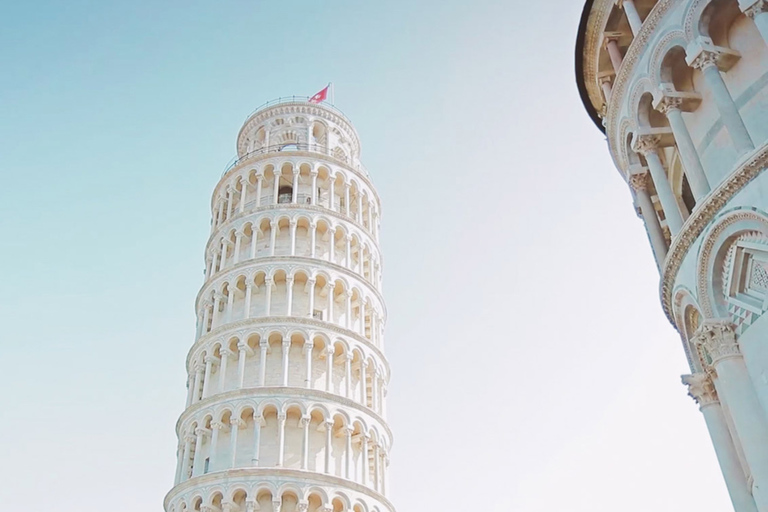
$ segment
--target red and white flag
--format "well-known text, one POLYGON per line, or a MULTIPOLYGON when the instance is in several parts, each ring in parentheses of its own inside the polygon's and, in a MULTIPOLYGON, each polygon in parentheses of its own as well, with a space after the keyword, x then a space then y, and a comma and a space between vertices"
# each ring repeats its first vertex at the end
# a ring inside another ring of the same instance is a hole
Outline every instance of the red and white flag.
POLYGON ((309 103, 319 103, 325 101, 327 97, 330 84, 309 99, 309 103))

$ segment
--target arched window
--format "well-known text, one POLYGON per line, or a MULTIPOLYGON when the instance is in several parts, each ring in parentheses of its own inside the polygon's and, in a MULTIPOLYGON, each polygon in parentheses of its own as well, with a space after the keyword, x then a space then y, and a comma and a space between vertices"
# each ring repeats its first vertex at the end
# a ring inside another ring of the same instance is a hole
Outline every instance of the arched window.
POLYGON ((281 186, 278 191, 278 203, 281 204, 292 203, 292 193, 293 191, 292 186, 281 186))

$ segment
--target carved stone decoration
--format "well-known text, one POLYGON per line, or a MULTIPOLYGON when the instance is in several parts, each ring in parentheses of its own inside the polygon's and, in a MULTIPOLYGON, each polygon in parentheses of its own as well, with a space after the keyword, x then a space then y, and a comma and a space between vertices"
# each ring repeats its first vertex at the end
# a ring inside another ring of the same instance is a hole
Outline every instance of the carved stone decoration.
POLYGON ((647 191, 648 173, 646 172, 641 173, 635 173, 630 175, 629 179, 629 183, 633 190, 638 191, 647 191))
POLYGON ((696 373, 694 374, 681 376, 682 383, 688 387, 688 395, 695 400, 698 405, 702 408, 715 403, 719 403, 719 398, 715 389, 711 376, 705 373, 696 373))
POLYGON ((659 136, 644 134, 646 135, 637 135, 633 138, 632 147, 635 152, 645 155, 657 151, 660 140, 659 136))
POLYGON ((709 362, 714 366, 721 360, 732 357, 738 357, 741 355, 734 327, 730 320, 706 320, 701 327, 694 339, 694 343, 705 358, 709 362))
POLYGON ((763 13, 768 12, 768 2, 765 0, 757 0, 751 5, 745 9, 743 9, 744 14, 753 19, 758 15, 763 13))

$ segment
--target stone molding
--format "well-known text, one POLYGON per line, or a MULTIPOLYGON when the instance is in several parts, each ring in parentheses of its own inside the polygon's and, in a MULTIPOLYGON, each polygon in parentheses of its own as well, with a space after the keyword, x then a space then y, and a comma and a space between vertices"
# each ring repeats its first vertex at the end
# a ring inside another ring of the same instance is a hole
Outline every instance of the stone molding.
MULTIPOLYGON (((694 210, 684 224, 681 230, 672 242, 662 269, 662 276, 660 286, 660 293, 663 310, 669 321, 676 327, 672 310, 672 292, 677 274, 688 251, 704 230, 721 211, 726 204, 753 179, 763 172, 768 165, 768 146, 764 146, 739 165, 736 170, 705 198, 703 202, 694 210)), ((740 210, 732 214, 731 223, 742 220, 763 218, 751 210, 740 210)), ((706 294, 699 298, 705 318, 711 310, 706 294)), ((714 237, 709 237, 710 247, 704 245, 701 250, 702 259, 713 250, 714 237)))
POLYGON ((727 320, 719 319, 717 320, 706 320, 702 325, 700 329, 694 337, 693 341, 698 350, 704 349, 711 359, 713 368, 720 361, 725 359, 742 356, 739 347, 733 323, 728 318, 727 320))

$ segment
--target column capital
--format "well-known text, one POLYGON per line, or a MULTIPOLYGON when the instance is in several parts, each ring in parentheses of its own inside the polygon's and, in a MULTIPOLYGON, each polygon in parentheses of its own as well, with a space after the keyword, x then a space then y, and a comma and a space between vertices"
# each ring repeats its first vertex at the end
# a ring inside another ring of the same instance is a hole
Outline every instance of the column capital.
POLYGON ((765 0, 739 0, 739 6, 744 14, 753 19, 758 15, 763 13, 768 12, 768 2, 765 0))
POLYGON ((643 134, 636 134, 633 136, 632 145, 632 150, 643 155, 651 153, 655 153, 659 147, 660 139, 659 135, 643 134))
POLYGON ((244 352, 245 352, 249 355, 253 353, 253 351, 246 341, 242 340, 237 345, 239 351, 244 352))
POLYGON ((205 363, 208 364, 217 364, 221 361, 218 357, 211 355, 207 355, 205 358, 205 363))
POLYGON ((221 349, 220 350, 221 358, 224 359, 224 358, 228 358, 234 355, 234 352, 228 348, 223 348, 221 349))
POLYGON ((289 224, 291 228, 295 228, 297 225, 297 220, 295 219, 290 219, 289 222, 289 224))
POLYGON ((287 417, 286 413, 281 411, 281 412, 278 413, 277 416, 278 421, 283 422, 285 421, 287 417))
POLYGON ((647 168, 642 168, 630 173, 628 181, 631 188, 636 192, 647 191, 648 179, 649 174, 647 168))
POLYGON ((300 500, 297 505, 297 511, 300 512, 306 512, 308 509, 308 501, 306 500, 300 500))
POLYGON ((194 369, 195 373, 199 373, 201 374, 205 372, 205 365, 201 363, 197 363, 196 365, 195 363, 194 369))
POLYGON ((681 375, 682 383, 688 387, 688 394, 701 408, 716 403, 720 402, 711 377, 705 373, 697 373, 690 375, 681 375))
POLYGON ((196 436, 195 434, 190 432, 184 435, 183 439, 185 443, 191 443, 195 441, 196 440, 196 436))
POLYGON ((295 176, 300 175, 300 169, 298 168, 293 168, 292 171, 292 175, 295 176))
POLYGON ((273 502, 273 511, 275 512, 279 512, 281 507, 281 500, 279 499, 273 499, 272 504, 273 502))
POLYGON ((300 426, 304 427, 310 424, 311 421, 311 417, 309 416, 302 416, 300 419, 299 424, 300 422, 300 426))
POLYGON ((286 276, 286 282, 293 282, 294 280, 294 276, 290 274, 289 274, 287 275, 286 276))
POLYGON ((212 428, 217 430, 226 431, 230 430, 230 427, 220 422, 212 422, 211 425, 212 428))
POLYGON ((309 351, 313 350, 314 346, 314 345, 313 341, 309 340, 308 340, 304 342, 303 349, 303 353, 306 354, 308 350, 309 351))
POLYGON ((291 339, 287 337, 282 339, 282 346, 285 350, 286 349, 290 348, 291 343, 291 339))
POLYGON ((722 71, 726 71, 731 68, 736 61, 741 57, 740 53, 725 47, 715 46, 709 37, 700 36, 688 44, 686 51, 686 63, 692 67, 703 71, 708 68, 715 67, 722 71))
POLYGON ((319 173, 318 169, 313 167, 310 171, 309 173, 310 177, 314 177, 318 175, 319 173))
POLYGON ((602 40, 602 45, 605 49, 610 42, 616 42, 618 43, 620 39, 624 34, 620 32, 614 32, 608 31, 603 33, 602 40))
POLYGON ((210 434, 210 430, 209 430, 205 428, 199 427, 195 429, 195 435, 198 437, 204 437, 210 434))
POLYGON ((242 427, 246 425, 244 421, 241 418, 237 417, 231 417, 230 420, 230 425, 234 428, 238 428, 242 427))
POLYGON ((740 357, 741 355, 733 323, 729 320, 725 319, 718 319, 714 320, 706 320, 698 330, 693 340, 695 345, 698 349, 706 362, 710 362, 714 365, 721 360, 734 357, 740 357))

